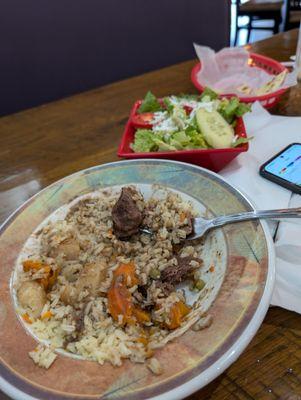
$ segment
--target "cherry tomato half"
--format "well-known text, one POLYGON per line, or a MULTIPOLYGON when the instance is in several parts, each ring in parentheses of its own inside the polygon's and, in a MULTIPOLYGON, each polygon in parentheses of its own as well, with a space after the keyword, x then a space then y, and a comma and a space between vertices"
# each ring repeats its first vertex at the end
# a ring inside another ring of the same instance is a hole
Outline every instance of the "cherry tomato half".
POLYGON ((183 107, 187 115, 189 115, 193 109, 193 108, 187 105, 184 105, 183 107))
POLYGON ((151 128, 153 124, 152 123, 154 117, 154 113, 149 112, 147 113, 137 114, 133 115, 131 120, 132 124, 136 127, 143 128, 151 128))

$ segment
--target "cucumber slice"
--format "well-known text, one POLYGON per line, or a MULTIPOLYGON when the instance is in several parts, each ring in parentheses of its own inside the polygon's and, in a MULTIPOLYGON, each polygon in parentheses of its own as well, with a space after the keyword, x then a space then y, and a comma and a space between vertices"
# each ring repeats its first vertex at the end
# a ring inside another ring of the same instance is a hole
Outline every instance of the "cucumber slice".
POLYGON ((232 126, 228 124, 226 120, 216 111, 214 110, 210 112, 205 109, 201 108, 196 111, 196 118, 198 126, 200 130, 203 134, 208 144, 214 148, 227 148, 231 147, 234 136, 234 132, 232 126))

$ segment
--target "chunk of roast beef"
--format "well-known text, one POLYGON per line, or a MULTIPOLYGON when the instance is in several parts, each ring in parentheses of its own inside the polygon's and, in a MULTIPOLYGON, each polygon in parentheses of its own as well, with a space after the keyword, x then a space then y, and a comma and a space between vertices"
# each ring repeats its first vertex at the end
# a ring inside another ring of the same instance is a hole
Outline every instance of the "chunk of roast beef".
POLYGON ((81 334, 85 327, 84 319, 85 315, 84 312, 84 308, 77 316, 76 314, 75 321, 76 332, 77 336, 81 334))
POLYGON ((142 213, 139 209, 133 197, 136 192, 132 189, 128 187, 122 189, 121 195, 118 200, 114 206, 112 211, 113 227, 114 233, 118 239, 123 239, 129 237, 134 234, 138 233, 143 217, 142 213))
POLYGON ((135 291, 133 295, 134 297, 138 302, 140 307, 145 310, 150 311, 151 311, 155 303, 154 304, 153 298, 152 300, 148 293, 149 287, 146 285, 139 285, 136 292, 135 291))
POLYGON ((181 242, 176 244, 172 244, 172 251, 174 256, 177 256, 181 251, 186 244, 186 242, 185 241, 181 241, 181 242))
POLYGON ((170 266, 163 270, 161 274, 161 278, 162 282, 171 283, 169 284, 175 285, 189 278, 192 274, 198 267, 190 265, 191 261, 197 261, 200 267, 202 262, 200 259, 189 256, 185 257, 181 257, 177 256, 177 265, 170 266))
POLYGON ((81 311, 75 312, 74 311, 75 331, 64 339, 64 348, 66 348, 69 343, 77 342, 80 338, 81 337, 85 327, 84 319, 85 315, 85 307, 80 310, 81 311))

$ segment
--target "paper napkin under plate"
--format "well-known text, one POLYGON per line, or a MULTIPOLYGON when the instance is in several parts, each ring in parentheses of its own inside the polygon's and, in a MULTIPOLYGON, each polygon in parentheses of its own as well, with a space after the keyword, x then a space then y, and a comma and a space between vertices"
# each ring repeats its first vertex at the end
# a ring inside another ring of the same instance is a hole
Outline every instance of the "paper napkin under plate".
MULTIPOLYGON (((259 175, 259 167, 274 155, 293 142, 301 142, 301 117, 292 117, 272 116, 258 103, 253 103, 252 112, 246 115, 244 119, 248 136, 255 137, 250 143, 249 151, 240 155, 219 173, 254 201, 258 209, 272 209, 294 207, 301 207, 301 196, 296 194, 280 186, 265 179, 259 175)), ((271 304, 301 313, 301 219, 287 219, 280 222, 275 239, 276 261, 276 284, 271 304)), ((276 227, 272 225, 272 229, 276 227)))

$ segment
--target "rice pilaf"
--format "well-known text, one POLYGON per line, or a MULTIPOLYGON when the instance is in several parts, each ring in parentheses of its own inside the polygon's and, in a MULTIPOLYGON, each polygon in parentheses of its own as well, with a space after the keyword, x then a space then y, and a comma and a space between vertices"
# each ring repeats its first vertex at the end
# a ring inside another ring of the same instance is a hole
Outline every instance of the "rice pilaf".
POLYGON ((162 373, 162 369, 157 359, 153 357, 156 348, 160 348, 192 327, 201 329, 208 326, 209 318, 201 313, 200 298, 192 305, 187 304, 185 293, 178 285, 182 282, 187 282, 193 290, 201 292, 204 286, 200 279, 202 242, 186 245, 185 239, 192 229, 191 220, 196 214, 191 204, 172 191, 166 190, 163 198, 152 197, 145 199, 133 185, 117 193, 107 190, 80 197, 69 209, 65 218, 47 223, 36 235, 38 245, 27 258, 22 260, 22 267, 18 271, 15 286, 19 312, 25 322, 39 339, 48 343, 47 349, 40 346, 29 355, 40 366, 48 368, 56 358, 50 350, 61 349, 89 360, 94 360, 101 364, 107 361, 118 367, 125 358, 134 362, 142 363, 146 361, 151 371, 156 374, 162 373), (148 227, 154 234, 148 235, 139 231, 140 227, 148 227))

